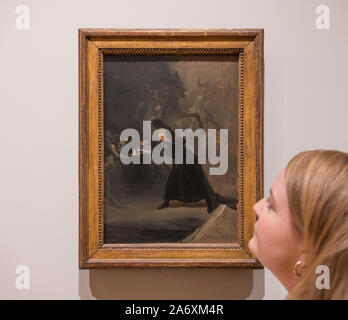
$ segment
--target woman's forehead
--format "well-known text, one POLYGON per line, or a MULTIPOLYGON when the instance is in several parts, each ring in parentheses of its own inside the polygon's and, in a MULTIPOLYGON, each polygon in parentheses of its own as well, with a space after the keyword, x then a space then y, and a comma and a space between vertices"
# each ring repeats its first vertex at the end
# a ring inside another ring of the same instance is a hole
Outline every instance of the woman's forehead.
POLYGON ((276 188, 282 187, 284 186, 285 188, 285 168, 281 170, 273 184, 273 187, 276 188))
POLYGON ((282 192, 285 186, 285 179, 284 170, 282 170, 278 175, 276 179, 274 181, 271 187, 272 195, 273 197, 278 198, 279 194, 280 193, 282 192))
POLYGON ((287 200, 288 202, 285 184, 285 169, 283 169, 279 174, 274 182, 272 186, 272 194, 275 199, 279 204, 280 205, 286 205, 287 207, 287 200))

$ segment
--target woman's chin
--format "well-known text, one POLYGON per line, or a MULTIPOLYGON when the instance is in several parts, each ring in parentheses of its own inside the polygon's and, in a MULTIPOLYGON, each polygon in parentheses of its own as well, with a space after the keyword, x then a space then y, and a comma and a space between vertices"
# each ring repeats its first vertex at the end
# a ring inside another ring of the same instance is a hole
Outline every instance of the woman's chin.
POLYGON ((253 236, 248 243, 248 247, 252 254, 256 256, 257 250, 256 251, 257 247, 257 241, 255 235, 253 235, 253 236))

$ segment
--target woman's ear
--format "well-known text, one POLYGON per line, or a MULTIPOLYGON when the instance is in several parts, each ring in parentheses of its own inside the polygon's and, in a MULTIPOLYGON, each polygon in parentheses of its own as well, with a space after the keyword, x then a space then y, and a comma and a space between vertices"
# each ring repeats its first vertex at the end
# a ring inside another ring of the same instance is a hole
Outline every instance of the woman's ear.
POLYGON ((303 243, 300 244, 301 248, 301 253, 298 260, 301 260, 304 264, 306 260, 306 252, 303 247, 303 243))

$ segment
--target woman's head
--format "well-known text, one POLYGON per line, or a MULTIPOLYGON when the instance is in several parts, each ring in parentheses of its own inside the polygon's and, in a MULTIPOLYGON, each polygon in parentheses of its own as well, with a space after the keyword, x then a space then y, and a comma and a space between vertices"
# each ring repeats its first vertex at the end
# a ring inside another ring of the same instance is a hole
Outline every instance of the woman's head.
POLYGON ((255 234, 249 243, 249 247, 253 254, 267 267, 274 273, 290 292, 290 298, 348 298, 348 281, 344 278, 348 265, 348 154, 338 151, 316 150, 301 153, 294 157, 279 175, 272 186, 272 195, 254 205, 254 209, 258 218, 255 227, 255 234), (320 290, 316 288, 316 268, 320 265, 327 265, 330 272, 330 290, 320 290), (301 276, 297 276, 292 270, 297 261, 302 261, 299 269, 301 276))

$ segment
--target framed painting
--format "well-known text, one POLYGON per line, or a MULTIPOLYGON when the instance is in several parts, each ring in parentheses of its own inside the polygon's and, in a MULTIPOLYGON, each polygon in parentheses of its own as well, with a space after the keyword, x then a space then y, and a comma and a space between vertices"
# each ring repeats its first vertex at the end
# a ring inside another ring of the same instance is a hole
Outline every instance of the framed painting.
POLYGON ((79 29, 79 268, 147 267, 218 267, 263 268, 261 264, 248 250, 248 243, 254 233, 255 215, 251 206, 263 196, 263 29, 164 30, 130 29, 79 29))

